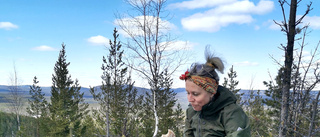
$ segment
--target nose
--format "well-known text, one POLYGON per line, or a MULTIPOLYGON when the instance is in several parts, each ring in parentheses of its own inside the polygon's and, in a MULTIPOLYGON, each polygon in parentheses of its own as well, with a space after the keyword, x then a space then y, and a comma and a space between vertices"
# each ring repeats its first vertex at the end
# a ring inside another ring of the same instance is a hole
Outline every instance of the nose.
POLYGON ((193 96, 191 95, 193 94, 189 94, 187 95, 188 101, 189 102, 193 102, 194 100, 193 96))

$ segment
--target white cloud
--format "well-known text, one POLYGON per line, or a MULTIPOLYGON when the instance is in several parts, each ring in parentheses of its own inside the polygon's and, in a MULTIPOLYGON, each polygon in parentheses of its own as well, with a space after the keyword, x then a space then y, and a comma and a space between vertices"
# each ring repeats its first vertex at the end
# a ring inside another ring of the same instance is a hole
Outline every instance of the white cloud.
POLYGON ((265 14, 273 10, 274 8, 274 1, 262 0, 256 5, 254 5, 254 3, 247 0, 243 0, 245 1, 236 1, 232 3, 225 4, 216 6, 216 8, 211 9, 202 13, 197 13, 190 16, 182 19, 181 22, 184 28, 191 31, 199 31, 214 32, 219 31, 221 27, 225 27, 231 24, 246 24, 250 23, 255 20, 252 17, 253 14, 265 14))
POLYGON ((215 9, 214 10, 215 13, 226 14, 239 14, 243 13, 254 14, 265 14, 273 10, 274 8, 274 3, 271 1, 269 1, 261 0, 255 7, 254 3, 247 0, 243 0, 245 1, 239 1, 229 4, 220 6, 215 9))
MULTIPOLYGON (((320 17, 318 16, 305 16, 303 20, 302 19, 302 24, 299 24, 304 26, 306 25, 309 25, 310 28, 315 29, 320 29, 320 17)), ((274 23, 274 21, 270 20, 265 24, 269 24, 268 27, 269 25, 269 29, 276 30, 281 30, 280 26, 274 23)), ((297 15, 296 20, 300 19, 303 16, 301 15, 297 15)), ((276 22, 280 23, 283 21, 278 21, 278 19, 276 22)))
POLYGON ((242 61, 244 62, 235 62, 234 65, 237 66, 257 66, 260 64, 256 62, 242 61))
MULTIPOLYGON (((302 51, 302 55, 300 67, 311 67, 313 69, 315 69, 317 63, 319 63, 319 60, 315 60, 316 58, 314 57, 313 59, 312 55, 313 53, 308 51, 304 51, 306 50, 302 51), (313 65, 309 66, 309 64, 312 59, 312 64, 313 65)), ((298 58, 299 55, 297 55, 301 53, 299 52, 297 53, 295 53, 296 58, 298 58)))
MULTIPOLYGON (((302 51, 302 56, 301 60, 304 62, 310 62, 312 58, 312 54, 311 56, 312 53, 308 51, 302 51)), ((298 57, 298 55, 297 53, 294 54, 297 54, 296 56, 298 57)), ((299 52, 298 52, 299 54, 301 53, 299 52)))
POLYGON ((95 36, 93 36, 87 39, 88 42, 94 45, 108 45, 109 41, 109 39, 103 36, 99 35, 95 36))
MULTIPOLYGON (((116 25, 125 27, 127 32, 124 32, 124 30, 120 29, 119 32, 120 33, 124 36, 128 38, 130 33, 133 36, 142 36, 143 34, 142 27, 143 27, 141 23, 143 23, 144 17, 142 16, 138 16, 134 18, 124 18, 120 20, 118 19, 117 18, 114 22, 116 25)), ((160 33, 167 33, 168 31, 176 28, 176 26, 168 21, 159 19, 159 29, 160 33)), ((158 18, 151 16, 147 16, 146 19, 148 25, 146 26, 155 26, 156 24, 156 19, 158 18)), ((155 33, 155 27, 151 28, 151 33, 155 33)))
POLYGON ((41 45, 41 46, 33 48, 33 50, 42 51, 55 51, 57 50, 49 46, 45 45, 41 45))
MULTIPOLYGON (((272 20, 268 20, 268 21, 264 23, 264 24, 268 26, 269 29, 274 30, 281 30, 281 27, 278 25, 272 20)), ((281 21, 276 21, 277 23, 281 23, 281 21)))
POLYGON ((261 0, 258 4, 257 6, 253 7, 252 6, 252 10, 251 12, 255 14, 260 14, 258 15, 266 14, 270 12, 274 9, 274 3, 273 1, 265 0, 261 0))
POLYGON ((176 49, 190 50, 196 45, 198 44, 188 41, 177 41, 174 45, 176 49))
MULTIPOLYGON (((303 24, 305 25, 309 24, 309 26, 313 29, 320 29, 320 16, 311 16, 313 17, 309 16, 305 16, 303 20, 302 21, 303 24)), ((298 19, 302 16, 300 15, 298 15, 297 18, 298 19)))
POLYGON ((10 30, 12 29, 16 29, 19 27, 17 25, 13 24, 10 22, 0 22, 0 29, 10 30))
POLYGON ((200 14, 196 14, 189 17, 185 18, 182 19, 181 22, 184 28, 191 31, 197 31, 214 32, 219 31, 221 27, 224 27, 229 25, 233 23, 238 24, 242 24, 249 23, 253 21, 253 19, 250 15, 244 14, 238 14, 220 15, 216 15, 208 13, 201 14, 200 12, 200 14))
POLYGON ((219 5, 226 4, 228 3, 238 1, 236 0, 192 0, 188 1, 184 1, 179 3, 176 3, 169 5, 169 8, 176 8, 185 9, 185 8, 189 9, 204 8, 209 7, 213 7, 219 5))

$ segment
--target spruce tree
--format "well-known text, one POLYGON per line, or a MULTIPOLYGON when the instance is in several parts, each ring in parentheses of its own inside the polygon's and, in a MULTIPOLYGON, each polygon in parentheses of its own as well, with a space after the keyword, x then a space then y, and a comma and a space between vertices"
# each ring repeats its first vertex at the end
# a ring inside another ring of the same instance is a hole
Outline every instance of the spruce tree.
POLYGON ((142 129, 140 135, 146 137, 148 135, 152 135, 153 133, 155 120, 153 116, 154 112, 153 113, 153 108, 152 103, 153 105, 153 97, 151 93, 150 95, 150 91, 145 91, 145 97, 144 97, 142 106, 143 108, 143 113, 140 113, 139 117, 141 118, 140 120, 140 124, 141 122, 143 128, 142 129))
POLYGON ((29 94, 31 95, 31 99, 28 99, 29 105, 29 106, 27 109, 27 113, 31 116, 37 118, 35 119, 36 125, 36 132, 35 136, 37 137, 42 136, 45 134, 41 134, 40 130, 41 126, 43 126, 45 118, 46 118, 48 110, 48 103, 45 97, 45 95, 42 91, 41 87, 38 86, 39 80, 38 82, 36 75, 33 80, 33 84, 34 85, 30 86, 29 94))
POLYGON ((183 136, 184 126, 185 122, 184 124, 185 115, 184 110, 183 111, 182 107, 180 103, 178 103, 173 115, 174 118, 173 129, 172 129, 175 134, 177 137, 181 137, 183 136))
POLYGON ((263 103, 267 106, 267 113, 268 117, 272 118, 274 123, 272 128, 274 129, 278 129, 279 128, 280 120, 281 108, 282 94, 282 90, 283 86, 282 81, 284 72, 284 68, 280 68, 278 71, 278 74, 275 79, 275 83, 274 83, 271 81, 268 82, 264 81, 264 85, 269 89, 265 90, 265 96, 266 94, 267 98, 263 99, 263 103))
POLYGON ((53 85, 51 87, 51 103, 49 104, 50 118, 50 136, 81 136, 84 132, 84 125, 81 124, 81 120, 85 117, 88 112, 87 108, 88 104, 84 102, 83 95, 85 93, 80 93, 81 88, 78 83, 78 80, 74 81, 71 79, 71 75, 69 75, 68 67, 71 63, 66 61, 66 57, 65 46, 66 45, 62 44, 62 48, 59 55, 58 60, 55 65, 54 69, 54 73, 52 76, 52 81, 53 85))
POLYGON ((176 126, 174 122, 175 122, 174 115, 174 107, 176 103, 177 99, 175 97, 177 93, 174 92, 171 88, 173 81, 169 74, 167 70, 163 71, 165 72, 160 73, 159 79, 160 87, 156 93, 157 103, 157 110, 159 118, 159 128, 159 135, 166 134, 168 131, 168 129, 174 130, 172 129, 176 126))
POLYGON ((265 111, 265 105, 264 105, 262 97, 259 89, 258 91, 250 90, 250 95, 248 99, 247 100, 247 106, 246 113, 248 114, 250 121, 251 132, 251 136, 260 136, 271 137, 275 135, 277 130, 273 128, 273 126, 272 117, 270 117, 267 115, 267 111, 265 111))
POLYGON ((144 96, 138 94, 138 90, 133 86, 134 84, 135 83, 130 83, 132 84, 127 85, 127 88, 125 88, 127 95, 125 102, 126 107, 125 108, 125 112, 126 116, 124 122, 123 135, 128 136, 139 136, 139 134, 141 130, 141 125, 140 121, 141 117, 139 117, 141 113, 145 113, 142 111, 142 104, 143 98, 144 96))
POLYGON ((13 113, 9 113, 3 112, 0 111, 0 136, 6 137, 7 136, 13 136, 15 135, 13 134, 17 132, 17 128, 14 127, 16 127, 15 116, 13 113))
POLYGON ((102 79, 102 85, 100 88, 101 92, 97 92, 97 88, 91 88, 90 92, 93 96, 95 100, 99 102, 100 106, 100 110, 94 110, 94 114, 96 117, 97 122, 100 128, 101 134, 108 136, 129 136, 134 126, 130 126, 131 120, 135 120, 131 117, 136 117, 137 113, 138 107, 141 103, 137 103, 138 99, 137 91, 133 87, 133 83, 130 76, 128 76, 128 69, 122 59, 124 51, 121 49, 122 45, 118 39, 119 36, 115 28, 113 34, 114 40, 109 42, 109 53, 107 57, 103 56, 103 63, 101 68, 103 72, 102 79), (105 129, 104 131, 101 129, 105 129))
MULTIPOLYGON (((183 118, 184 113, 181 108, 180 104, 179 103, 176 110, 175 106, 177 101, 176 97, 175 99, 176 94, 171 88, 173 82, 167 70, 166 70, 160 74, 158 78, 159 86, 154 93, 156 93, 156 105, 157 103, 156 109, 158 113, 159 121, 159 125, 158 135, 165 134, 168 132, 168 129, 181 133, 181 131, 184 119, 183 118)), ((146 95, 144 99, 143 108, 142 120, 141 122, 143 126, 142 134, 145 136, 150 136, 154 131, 154 124, 155 120, 152 115, 154 112, 152 108, 154 106, 152 106, 154 99, 150 92, 146 92, 146 95)))
POLYGON ((83 129, 85 132, 81 135, 84 137, 93 137, 97 135, 97 133, 94 120, 92 116, 91 115, 87 115, 85 118, 84 116, 83 123, 85 126, 83 129))
POLYGON ((227 88, 233 93, 235 94, 238 100, 237 99, 237 104, 240 104, 238 105, 243 106, 243 102, 242 101, 241 96, 245 94, 244 93, 240 93, 238 92, 242 89, 238 89, 236 88, 239 83, 240 82, 236 80, 237 76, 237 72, 235 70, 234 72, 233 65, 230 69, 230 72, 228 74, 228 78, 224 78, 224 81, 223 86, 227 88))

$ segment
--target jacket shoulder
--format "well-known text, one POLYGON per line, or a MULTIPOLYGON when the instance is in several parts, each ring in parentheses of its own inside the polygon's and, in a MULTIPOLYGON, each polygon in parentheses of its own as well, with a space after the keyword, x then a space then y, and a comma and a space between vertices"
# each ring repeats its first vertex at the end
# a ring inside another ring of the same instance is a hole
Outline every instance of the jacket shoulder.
POLYGON ((246 114, 243 110, 238 104, 234 103, 225 107, 223 111, 223 122, 227 136, 235 137, 233 136, 240 137, 249 137, 250 135, 250 126, 249 119, 246 114))
POLYGON ((197 111, 196 111, 190 106, 189 106, 186 111, 187 120, 188 118, 189 120, 195 115, 197 111))

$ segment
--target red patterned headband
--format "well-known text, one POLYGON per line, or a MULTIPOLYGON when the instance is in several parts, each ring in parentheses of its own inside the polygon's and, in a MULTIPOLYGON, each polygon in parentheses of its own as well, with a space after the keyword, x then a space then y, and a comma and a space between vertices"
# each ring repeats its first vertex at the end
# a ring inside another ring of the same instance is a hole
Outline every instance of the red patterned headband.
POLYGON ((184 75, 183 73, 179 78, 182 80, 190 80, 194 83, 202 88, 208 92, 215 94, 217 92, 218 84, 215 79, 207 77, 195 76, 191 76, 189 72, 187 70, 184 75))

